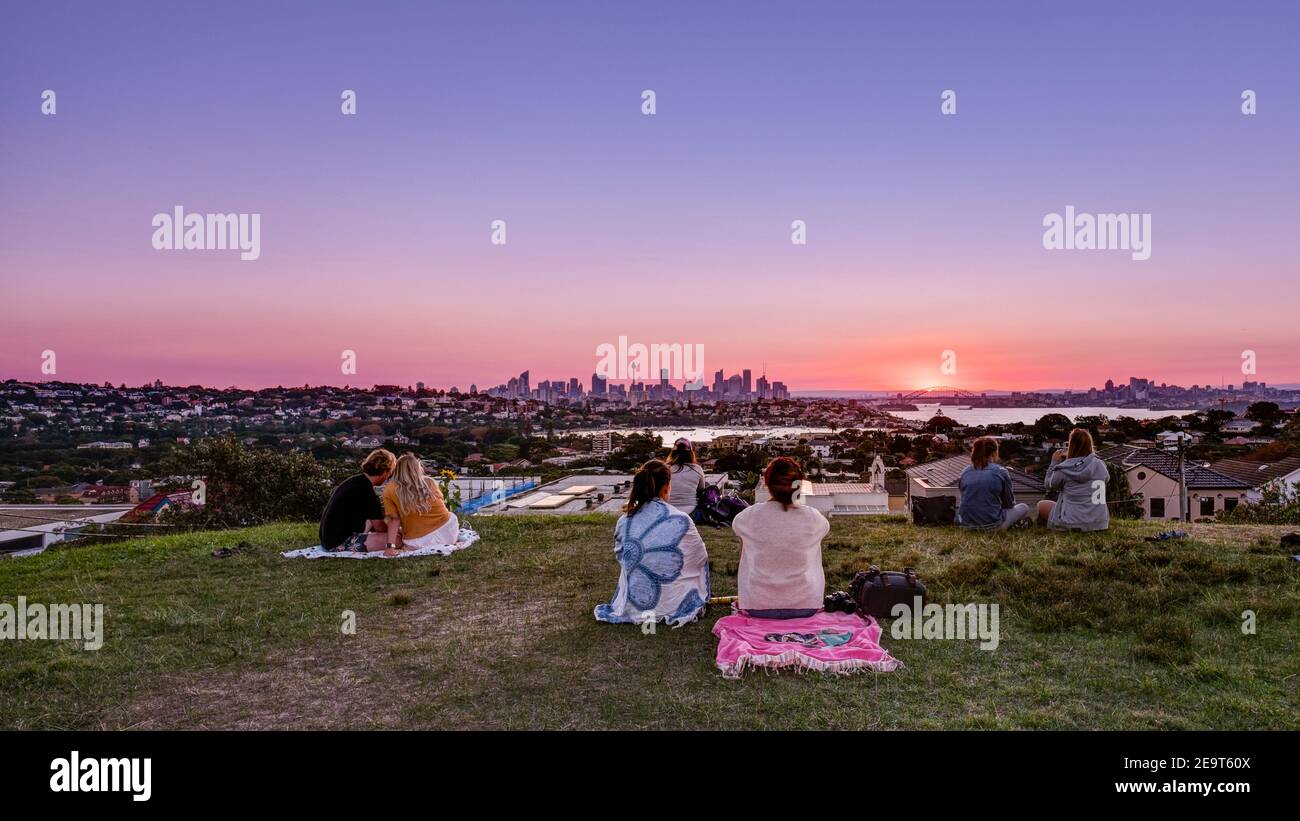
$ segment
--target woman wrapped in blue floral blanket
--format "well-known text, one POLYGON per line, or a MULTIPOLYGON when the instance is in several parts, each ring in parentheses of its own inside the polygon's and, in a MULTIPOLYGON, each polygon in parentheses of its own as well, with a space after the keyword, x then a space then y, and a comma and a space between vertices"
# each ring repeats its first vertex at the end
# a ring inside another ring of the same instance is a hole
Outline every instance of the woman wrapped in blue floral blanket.
POLYGON ((629 500, 615 527, 615 556, 620 566, 618 585, 611 601, 595 607, 594 616, 598 621, 647 625, 662 622, 676 628, 701 616, 710 595, 709 563, 705 545, 690 517, 668 503, 672 474, 665 462, 655 459, 644 463, 634 476, 629 500))

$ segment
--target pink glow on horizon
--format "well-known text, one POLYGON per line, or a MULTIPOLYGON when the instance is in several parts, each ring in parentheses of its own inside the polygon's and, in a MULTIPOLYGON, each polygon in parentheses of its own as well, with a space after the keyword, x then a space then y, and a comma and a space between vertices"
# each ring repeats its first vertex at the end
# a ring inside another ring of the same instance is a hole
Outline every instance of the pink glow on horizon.
POLYGON ((789 260, 740 259, 737 278, 717 273, 655 275, 655 265, 634 259, 619 276, 585 260, 498 261, 480 252, 465 252, 428 268, 408 260, 322 260, 290 263, 269 250, 264 263, 244 264, 202 254, 134 254, 131 263, 105 264, 84 253, 61 261, 53 289, 43 279, 7 282, 6 322, 0 333, 0 377, 40 380, 40 351, 52 348, 59 356, 58 378, 71 381, 266 386, 281 384, 425 384, 490 387, 527 368, 536 380, 575 377, 589 384, 597 345, 625 336, 636 342, 704 343, 706 382, 719 367, 731 374, 747 367, 798 390, 835 389, 905 390, 939 384, 974 389, 1085 388, 1138 375, 1173 384, 1240 383, 1241 351, 1256 350, 1259 380, 1274 383, 1300 382, 1300 353, 1292 307, 1300 302, 1300 288, 1285 280, 1274 287, 1278 298, 1253 304, 1248 313, 1224 313, 1218 293, 1188 288, 1175 312, 1103 292, 1076 294, 1068 283, 1024 287, 1032 277, 968 265, 960 280, 992 282, 984 310, 974 309, 959 282, 933 271, 902 277, 832 259, 821 259, 829 273, 788 279, 780 273, 789 260), (340 352, 356 350, 360 368, 355 378, 339 373, 340 352), (944 350, 957 352, 957 374, 939 372, 944 350), (944 286, 917 294, 917 281, 944 286), (360 297, 349 291, 358 283, 373 289, 360 297), (445 273, 478 269, 474 276, 445 273))

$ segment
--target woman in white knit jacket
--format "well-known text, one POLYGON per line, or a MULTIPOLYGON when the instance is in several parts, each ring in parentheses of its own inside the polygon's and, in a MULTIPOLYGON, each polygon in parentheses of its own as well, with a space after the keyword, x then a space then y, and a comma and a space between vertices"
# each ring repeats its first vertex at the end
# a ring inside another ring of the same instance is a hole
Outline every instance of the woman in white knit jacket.
POLYGON ((733 521, 733 528, 741 542, 738 582, 739 605, 748 615, 760 618, 802 618, 814 614, 824 604, 825 586, 821 541, 829 531, 829 523, 819 511, 809 506, 794 503, 795 484, 805 478, 796 460, 781 456, 771 462, 764 472, 764 482, 772 497, 771 501, 754 505, 740 512, 733 521))

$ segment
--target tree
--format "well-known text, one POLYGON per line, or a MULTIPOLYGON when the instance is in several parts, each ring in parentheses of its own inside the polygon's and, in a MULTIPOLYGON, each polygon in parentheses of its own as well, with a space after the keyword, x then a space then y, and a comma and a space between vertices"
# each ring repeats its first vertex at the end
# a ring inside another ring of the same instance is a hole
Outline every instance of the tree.
POLYGON ((939 433, 948 434, 958 424, 952 419, 944 415, 936 414, 925 425, 924 430, 929 433, 934 434, 939 433))
POLYGON ((331 476, 327 469, 305 453, 247 449, 234 434, 203 439, 188 448, 175 450, 164 462, 169 473, 202 479, 206 484, 206 503, 178 515, 180 522, 204 528, 240 527, 274 521, 311 521, 319 518, 331 492, 331 476))
POLYGON ((1066 439, 1070 431, 1074 426, 1073 422, 1065 415, 1057 413, 1052 413, 1043 416, 1036 420, 1033 426, 1034 430, 1040 437, 1057 440, 1062 440, 1066 439))
POLYGON ((14 487, 5 491, 1 497, 6 502, 12 504, 34 504, 39 502, 39 499, 33 491, 24 488, 14 487))
POLYGON ((1011 463, 1026 457, 1025 449, 1019 440, 1013 439, 1003 439, 999 441, 999 457, 1001 461, 1011 463))
POLYGON ((1232 411, 1212 410, 1198 412, 1188 417, 1190 427, 1204 433, 1209 441, 1220 441, 1222 428, 1225 423, 1236 415, 1232 411))
POLYGON ((1142 517, 1143 509, 1141 494, 1133 494, 1131 490, 1125 470, 1120 465, 1110 462, 1105 462, 1108 472, 1107 502, 1110 506, 1110 514, 1116 518, 1137 519, 1142 517))
POLYGON ((729 451, 718 456, 715 463, 716 470, 728 473, 731 478, 742 478, 751 474, 756 476, 760 474, 770 460, 766 449, 750 448, 743 450, 729 451))
POLYGON ((1100 445, 1102 441, 1101 432, 1101 428, 1106 424, 1107 418, 1105 415, 1084 415, 1076 418, 1073 424, 1074 428, 1082 428, 1088 430, 1096 444, 1100 445))
POLYGON ((518 458, 520 450, 518 446, 510 444, 495 444, 488 447, 485 451, 485 456, 489 461, 494 463, 507 462, 518 458))
POLYGON ((611 464, 617 469, 629 471, 637 470, 644 462, 662 455, 663 447, 663 441, 661 436, 652 434, 648 431, 643 433, 632 433, 623 438, 619 451, 611 456, 611 464))
POLYGON ((821 461, 809 445, 802 441, 792 451, 791 455, 809 477, 820 478, 822 471, 821 461))
POLYGON ((1280 460, 1292 455, 1292 448, 1287 442, 1279 440, 1259 447, 1246 454, 1245 459, 1256 462, 1271 462, 1280 460))
POLYGON ((1275 402, 1261 401, 1250 404, 1246 411, 1245 418, 1258 423, 1260 427, 1259 432, 1264 435, 1272 435, 1276 433, 1277 427, 1286 416, 1275 402))

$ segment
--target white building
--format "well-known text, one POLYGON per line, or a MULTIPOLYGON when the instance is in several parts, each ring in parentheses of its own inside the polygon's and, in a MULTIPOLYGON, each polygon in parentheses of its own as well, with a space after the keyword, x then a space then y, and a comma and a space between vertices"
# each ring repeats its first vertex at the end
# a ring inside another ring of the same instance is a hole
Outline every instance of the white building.
MULTIPOLYGON (((797 497, 802 504, 815 508, 828 517, 838 515, 880 515, 889 513, 889 495, 885 485, 885 469, 882 461, 878 455, 869 469, 869 482, 829 482, 819 483, 805 480, 801 483, 797 497)), ((765 502, 771 500, 771 494, 761 480, 755 490, 755 502, 765 502)))
POLYGON ((25 556, 41 552, 51 544, 74 538, 83 529, 90 525, 109 523, 123 516, 132 509, 132 505, 26 505, 2 505, 0 509, 0 558, 25 556))

